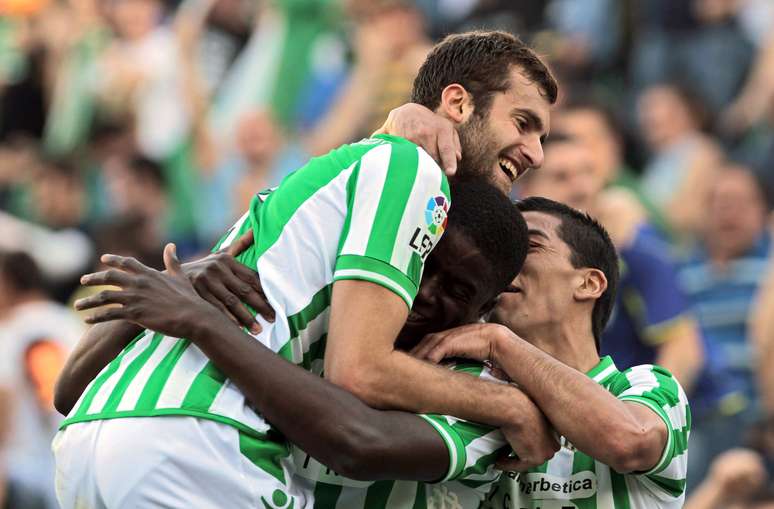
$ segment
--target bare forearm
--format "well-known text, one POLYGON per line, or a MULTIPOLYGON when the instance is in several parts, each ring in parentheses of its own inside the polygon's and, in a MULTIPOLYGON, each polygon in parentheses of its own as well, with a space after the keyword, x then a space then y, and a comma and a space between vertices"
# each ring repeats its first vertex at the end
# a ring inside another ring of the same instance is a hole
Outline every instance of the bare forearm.
POLYGON ((639 437, 643 430, 626 405, 581 372, 567 366, 522 340, 502 335, 496 343, 494 359, 498 366, 532 398, 557 430, 579 449, 598 460, 612 466, 620 463, 621 450, 624 446, 635 442, 634 437, 639 437))
POLYGON ((86 387, 109 362, 114 359, 129 342, 141 332, 142 328, 134 324, 123 321, 115 321, 92 326, 83 336, 74 350, 68 358, 58 378, 55 390, 54 403, 57 410, 64 415, 68 414, 86 387))
POLYGON ((378 369, 360 370, 361 377, 345 381, 344 386, 356 394, 368 404, 377 408, 402 410, 410 412, 452 415, 463 419, 487 424, 497 427, 513 425, 518 417, 520 404, 533 404, 522 392, 513 386, 485 381, 464 373, 459 373, 417 359, 399 350, 393 350, 381 360, 378 369))
POLYGON ((448 467, 448 453, 443 441, 431 427, 416 415, 400 412, 379 411, 369 407, 349 392, 315 375, 289 363, 246 334, 225 317, 202 320, 203 326, 190 335, 193 341, 243 392, 249 401, 292 442, 321 462, 343 475, 365 480, 394 479, 409 479, 423 481, 436 481, 444 475, 448 467))

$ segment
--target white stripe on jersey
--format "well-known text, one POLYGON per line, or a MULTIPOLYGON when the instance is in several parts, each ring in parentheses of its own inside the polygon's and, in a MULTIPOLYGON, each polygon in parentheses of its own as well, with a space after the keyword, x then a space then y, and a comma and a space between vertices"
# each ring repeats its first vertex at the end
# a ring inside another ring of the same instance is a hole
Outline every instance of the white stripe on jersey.
POLYGON ((383 189, 389 166, 392 145, 386 144, 368 151, 362 158, 360 172, 354 197, 352 220, 350 224, 348 237, 341 250, 342 254, 364 255, 365 253, 380 200, 380 196, 375 196, 368 191, 375 189, 383 189))
POLYGON ((191 344, 186 350, 172 369, 169 377, 162 391, 156 404, 156 409, 171 408, 180 408, 184 399, 196 377, 205 367, 208 362, 208 360, 195 345, 191 344))
POLYGON ((152 331, 147 331, 145 334, 122 359, 119 367, 110 377, 95 396, 87 410, 87 414, 92 414, 101 411, 105 405, 111 393, 131 362, 145 350, 149 345, 151 338, 156 334, 152 331))
POLYGON ((159 344, 149 359, 142 367, 132 380, 122 398, 117 408, 118 411, 130 410, 134 408, 149 378, 154 370, 164 357, 172 348, 177 341, 164 338, 159 344))

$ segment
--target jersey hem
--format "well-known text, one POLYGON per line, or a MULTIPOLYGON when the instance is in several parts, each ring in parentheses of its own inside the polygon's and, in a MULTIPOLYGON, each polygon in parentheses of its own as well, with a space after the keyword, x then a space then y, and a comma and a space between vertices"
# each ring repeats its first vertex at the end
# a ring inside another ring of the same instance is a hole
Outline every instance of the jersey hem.
POLYGON ((160 417, 167 416, 186 416, 214 421, 234 427, 243 432, 248 434, 253 437, 261 439, 267 439, 267 434, 259 431, 228 417, 209 414, 192 410, 170 409, 158 409, 151 411, 139 411, 135 410, 114 412, 89 415, 78 417, 67 418, 60 424, 58 429, 61 430, 72 424, 102 420, 126 418, 160 417))
POLYGON ((654 410, 664 422, 667 428, 668 434, 667 441, 660 459, 654 467, 647 471, 637 475, 647 476, 655 474, 665 469, 671 459, 671 455, 674 439, 672 425, 663 409, 659 407, 656 403, 647 399, 636 396, 625 396, 618 399, 622 401, 629 401, 638 403, 646 406, 654 410))
POLYGON ((451 434, 429 416, 422 414, 417 415, 428 422, 432 427, 440 436, 446 445, 449 455, 449 459, 450 463, 448 471, 445 477, 435 482, 440 483, 447 482, 456 478, 464 471, 464 467, 466 463, 466 454, 464 448, 458 446, 451 434))
POLYGON ((412 280, 400 270, 389 263, 380 259, 362 255, 348 254, 342 254, 337 257, 334 272, 334 280, 338 274, 350 272, 351 271, 359 271, 375 273, 389 280, 388 284, 392 284, 398 286, 399 290, 395 290, 404 300, 412 302, 418 290, 418 283, 412 280))

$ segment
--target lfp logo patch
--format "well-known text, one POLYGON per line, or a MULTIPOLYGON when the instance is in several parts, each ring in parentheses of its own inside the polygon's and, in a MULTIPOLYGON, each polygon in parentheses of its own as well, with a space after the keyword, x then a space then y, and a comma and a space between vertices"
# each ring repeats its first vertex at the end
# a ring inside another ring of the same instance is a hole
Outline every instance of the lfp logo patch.
POLYGON ((434 235, 441 235, 446 228, 448 220, 447 214, 448 212, 448 202, 444 196, 438 196, 429 199, 425 212, 425 219, 429 232, 434 235))

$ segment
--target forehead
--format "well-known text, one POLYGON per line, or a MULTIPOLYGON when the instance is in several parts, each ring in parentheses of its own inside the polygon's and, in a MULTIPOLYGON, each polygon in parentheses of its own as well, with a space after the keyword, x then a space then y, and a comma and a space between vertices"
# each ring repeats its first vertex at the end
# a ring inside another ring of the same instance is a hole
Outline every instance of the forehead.
POLYGON ((493 103, 493 108, 497 107, 503 109, 507 109, 508 114, 514 109, 529 109, 541 119, 547 133, 550 127, 550 112, 551 106, 546 97, 542 95, 541 90, 538 84, 528 79, 517 66, 511 66, 509 74, 509 82, 510 86, 508 90, 501 94, 496 94, 493 103))
POLYGON ((527 225, 531 236, 541 237, 545 241, 551 244, 565 244, 559 237, 558 230, 561 224, 561 220, 554 216, 546 213, 534 211, 522 213, 527 225))

